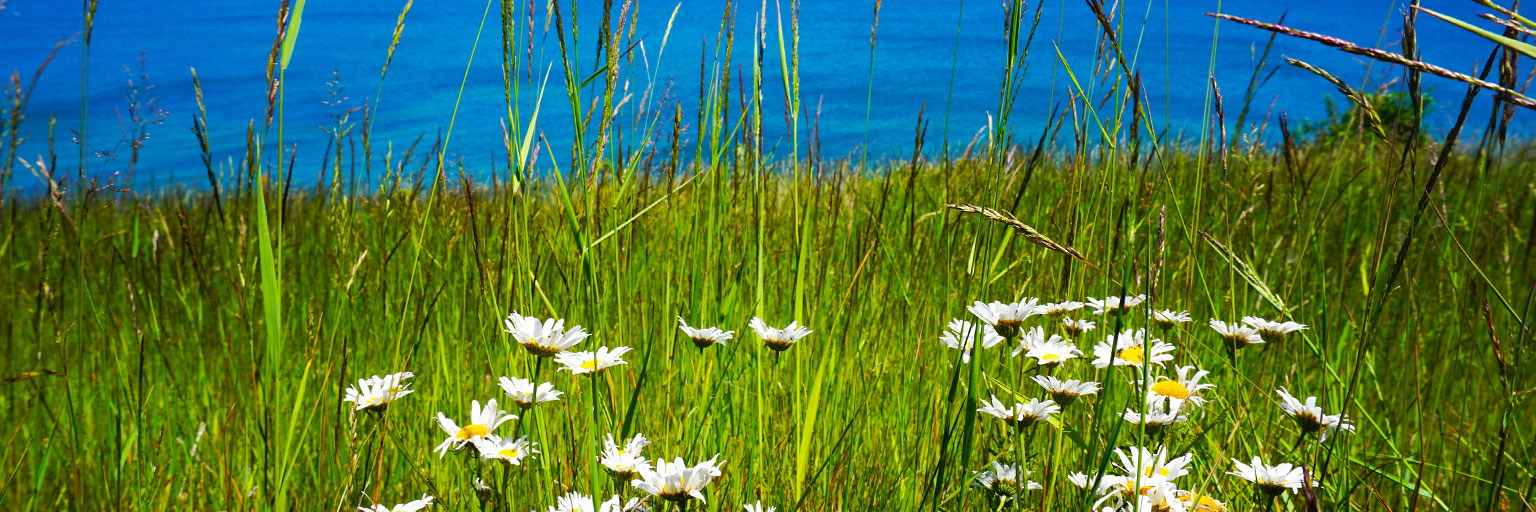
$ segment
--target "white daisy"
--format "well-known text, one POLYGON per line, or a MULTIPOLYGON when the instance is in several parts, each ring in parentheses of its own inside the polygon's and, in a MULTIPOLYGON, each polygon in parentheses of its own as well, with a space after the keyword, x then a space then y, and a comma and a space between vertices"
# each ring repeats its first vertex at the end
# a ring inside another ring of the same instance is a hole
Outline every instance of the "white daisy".
POLYGON ((1303 469, 1288 463, 1283 463, 1273 466, 1265 465, 1259 456, 1255 456, 1249 465, 1235 459, 1231 459, 1237 469, 1228 473, 1254 483, 1266 494, 1272 497, 1277 496, 1288 489, 1293 493, 1300 490, 1305 485, 1305 475, 1303 469))
POLYGON ((492 399, 487 402, 483 408, 479 401, 472 401, 469 423, 461 427, 442 413, 437 414, 436 420, 443 431, 447 433, 448 437, 434 449, 442 457, 450 449, 457 449, 477 438, 485 437, 493 433, 496 427, 505 422, 517 418, 517 416, 498 410, 496 400, 492 399))
MULTIPOLYGON (((1124 512, 1185 512, 1172 505, 1178 501, 1172 498, 1173 493, 1177 490, 1175 484, 1150 480, 1143 477, 1116 475, 1106 475, 1100 479, 1097 491, 1101 496, 1092 505, 1096 509, 1101 506, 1103 511, 1124 512)), ((1093 483, 1087 475, 1075 475, 1087 485, 1093 483)))
POLYGON ((513 312, 504 320, 505 332, 513 335, 514 339, 528 351, 538 357, 553 357, 590 336, 578 325, 566 331, 563 319, 554 319, 542 320, 513 312))
POLYGON ((1241 321, 1257 332, 1262 339, 1269 343, 1278 343, 1283 342, 1287 334, 1297 331, 1309 329, 1306 325, 1290 321, 1276 322, 1253 316, 1244 316, 1241 321))
POLYGON ((639 471, 639 477, 631 482, 632 486, 649 494, 675 503, 696 499, 706 501, 700 490, 722 473, 720 468, 722 464, 715 463, 718 456, 690 467, 680 457, 671 462, 667 462, 663 459, 657 459, 654 470, 639 471))
POLYGON ((1128 330, 1116 335, 1111 335, 1105 340, 1096 345, 1093 352, 1095 356, 1093 365, 1098 368, 1106 368, 1112 366, 1132 366, 1140 368, 1149 363, 1162 367, 1164 363, 1173 359, 1172 351, 1175 347, 1158 339, 1152 339, 1149 347, 1146 342, 1145 332, 1139 328, 1133 331, 1128 330))
POLYGON ((631 477, 643 470, 652 470, 651 463, 642 456, 642 449, 651 443, 642 434, 638 433, 622 446, 617 444, 612 434, 608 434, 604 443, 604 449, 599 460, 606 470, 618 477, 627 478, 631 477))
POLYGON ((485 500, 491 499, 494 489, 484 482, 482 478, 477 477, 473 483, 473 489, 480 499, 485 500))
POLYGON ((1100 300, 1091 297, 1087 299, 1088 306, 1095 309, 1094 314, 1098 315, 1115 314, 1121 313, 1140 304, 1146 299, 1146 295, 1135 295, 1137 296, 1114 297, 1110 297, 1100 300))
POLYGON ((691 327, 679 316, 677 318, 682 330, 693 342, 698 348, 702 349, 716 344, 724 346, 728 340, 732 339, 734 335, 734 331, 725 331, 716 327, 700 328, 695 328, 691 327))
POLYGON ((531 380, 516 378, 501 377, 499 383, 504 393, 522 408, 526 409, 538 403, 553 401, 558 401, 563 392, 554 389, 553 383, 546 382, 537 385, 531 380))
POLYGON ((1114 451, 1118 458, 1115 466, 1126 475, 1137 475, 1142 485, 1153 485, 1173 482, 1180 477, 1189 473, 1187 468, 1194 457, 1190 454, 1170 459, 1165 448, 1161 448, 1154 452, 1141 447, 1130 447, 1114 451))
POLYGON ((1034 358, 1039 366, 1054 367, 1068 360, 1075 359, 1083 353, 1070 343, 1061 340, 1053 335, 1053 341, 1044 343, 1031 348, 1025 353, 1025 357, 1034 358))
POLYGON ((1147 403, 1167 409, 1180 409, 1185 402, 1198 407, 1203 406, 1204 398, 1200 395, 1201 391, 1215 387, 1214 383, 1202 383, 1201 379, 1210 373, 1208 371, 1200 370, 1193 366, 1177 367, 1175 380, 1160 376, 1148 389, 1147 403))
POLYGON ((1048 339, 1043 328, 1039 326, 1036 326, 1022 332, 1017 337, 1019 346, 1014 349, 1013 356, 1015 356, 1030 349, 1049 342, 1055 342, 1062 341, 1061 336, 1052 334, 1048 339))
POLYGON ((1332 432, 1340 430, 1353 433, 1355 429, 1354 425, 1349 423, 1346 414, 1327 415, 1317 403, 1317 397, 1308 397, 1305 402, 1299 400, 1282 387, 1276 392, 1281 396, 1282 402, 1280 406, 1285 412, 1293 418, 1304 434, 1318 433, 1318 442, 1324 442, 1332 432))
POLYGON ((1148 485, 1144 483, 1138 497, 1137 503, 1134 508, 1128 510, 1155 512, 1186 512, 1181 501, 1177 497, 1179 490, 1173 483, 1162 482, 1154 485, 1148 485))
POLYGON ((991 491, 995 497, 1008 498, 1023 490, 1036 490, 1043 489, 1042 485, 1036 482, 1027 480, 1028 472, 1015 464, 1009 464, 992 461, 990 470, 984 470, 974 473, 973 485, 991 491), (1021 476, 1025 478, 1021 487, 1021 476))
POLYGON ((369 410, 374 411, 383 411, 392 402, 413 392, 403 380, 415 377, 411 372, 401 372, 380 377, 376 375, 369 378, 360 379, 356 387, 349 386, 345 391, 343 401, 353 403, 355 411, 369 410))
POLYGON ((627 501, 620 505, 620 501, 621 497, 616 495, 602 505, 606 507, 612 506, 611 512, 650 512, 650 507, 646 505, 642 497, 632 497, 627 501))
POLYGON ((1064 302, 1054 303, 1042 304, 1037 307, 1037 314, 1055 316, 1059 316, 1079 309, 1087 305, 1083 302, 1071 301, 1062 301, 1064 302))
POLYGON ((1038 375, 1031 379, 1052 395, 1054 401, 1064 407, 1076 401, 1080 396, 1097 394, 1099 387, 1098 383, 1090 381, 1086 382, 1077 380, 1062 380, 1052 376, 1038 375))
POLYGON ((983 322, 993 327, 998 333, 1006 338, 1011 338, 1019 334, 1019 330, 1025 320, 1032 316, 1040 313, 1038 299, 1032 298, 1026 298, 1018 302, 1010 303, 995 302, 985 303, 976 300, 973 305, 967 308, 970 312, 983 322))
POLYGON ((789 325, 783 328, 773 328, 760 318, 754 317, 748 324, 770 349, 776 352, 781 352, 788 349, 802 338, 814 332, 811 330, 799 325, 796 321, 792 321, 789 325))
POLYGON ((1103 493, 1112 492, 1124 486, 1124 481, 1128 479, 1124 476, 1114 475, 1097 475, 1097 477, 1079 472, 1074 472, 1069 474, 1067 478, 1070 483, 1079 488, 1084 489, 1091 489, 1099 493, 1103 493))
POLYGON ((1190 419, 1178 409, 1163 411, 1148 410, 1144 413, 1129 408, 1121 414, 1124 420, 1133 424, 1140 425, 1148 435, 1155 435, 1168 426, 1187 421, 1190 419))
POLYGON ((1050 415, 1061 412, 1060 407, 1051 400, 1039 400, 1032 397, 1029 402, 1017 403, 1012 407, 1008 407, 993 394, 989 400, 982 400, 983 407, 978 408, 978 412, 991 415, 1000 419, 1010 426, 1021 429, 1031 426, 1036 423, 1048 419, 1050 415))
POLYGON ((1154 312, 1152 316, 1153 322, 1163 329, 1168 329, 1173 327, 1180 323, 1192 322, 1192 318, 1188 311, 1160 310, 1154 312))
POLYGON ((471 441, 485 460, 496 460, 506 464, 515 465, 521 465, 522 460, 540 452, 534 447, 537 443, 527 440, 526 436, 513 440, 493 435, 488 435, 476 438, 471 441))
POLYGON ((1070 318, 1064 318, 1062 322, 1063 328, 1070 336, 1076 336, 1084 332, 1090 331, 1097 327, 1095 322, 1087 320, 1081 320, 1070 318))
POLYGON ((1067 480, 1076 487, 1092 491, 1100 496, 1091 509, 1115 512, 1133 511, 1140 512, 1184 512, 1170 509, 1159 509, 1151 506, 1147 499, 1149 495, 1157 494, 1156 489, 1163 487, 1173 487, 1168 483, 1155 484, 1142 478, 1121 475, 1103 474, 1090 475, 1079 472, 1068 474, 1067 480), (1107 504, 1103 509, 1098 508, 1107 504))
POLYGON ((1209 321, 1209 326, 1216 331, 1229 348, 1236 349, 1244 348, 1249 345, 1264 343, 1257 331, 1251 327, 1243 326, 1235 322, 1231 324, 1213 319, 1209 321))
POLYGON ((376 505, 372 508, 362 507, 357 508, 361 512, 414 512, 422 510, 433 504, 433 497, 424 493, 422 498, 409 502, 395 505, 394 507, 387 507, 383 505, 376 505))
POLYGON ((990 325, 979 325, 958 319, 952 319, 949 323, 946 331, 940 336, 939 341, 949 348, 961 350, 961 358, 964 363, 969 363, 972 349, 976 346, 976 339, 979 333, 981 338, 980 343, 983 349, 990 348, 1005 340, 990 325))
POLYGON ((629 510, 622 505, 620 496, 615 496, 599 504, 594 504, 593 498, 583 494, 572 492, 557 499, 556 505, 547 508, 547 512, 625 512, 629 510))
POLYGON ((574 375, 593 374, 613 366, 627 364, 621 357, 632 349, 629 347, 599 347, 597 351, 564 352, 555 356, 555 362, 561 365, 561 370, 568 371, 574 375))
POLYGON ((745 504, 743 505, 746 512, 776 512, 776 507, 764 507, 759 499, 755 504, 745 504))

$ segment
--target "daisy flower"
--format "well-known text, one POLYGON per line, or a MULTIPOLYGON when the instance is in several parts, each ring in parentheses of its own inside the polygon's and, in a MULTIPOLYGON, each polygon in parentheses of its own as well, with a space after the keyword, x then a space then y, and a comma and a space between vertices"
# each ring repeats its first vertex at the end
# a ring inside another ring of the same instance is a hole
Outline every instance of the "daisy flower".
POLYGON ((645 504, 643 498, 639 497, 634 497, 620 505, 620 496, 616 495, 602 505, 605 507, 612 506, 611 512, 650 512, 650 507, 645 504))
POLYGON ((591 335, 578 326, 573 327, 565 331, 563 319, 554 319, 542 320, 529 316, 523 316, 513 311, 504 321, 505 331, 513 336, 515 340, 529 352, 538 357, 553 357, 580 342, 591 335))
POLYGON ((783 328, 773 328, 760 318, 754 317, 748 324, 772 351, 781 352, 788 349, 802 338, 814 332, 811 330, 799 325, 796 321, 792 321, 789 325, 783 328))
POLYGON ((651 470, 653 466, 641 455, 642 449, 651 443, 642 435, 638 433, 622 446, 617 444, 612 434, 608 434, 605 440, 603 453, 599 459, 600 464, 608 471, 618 477, 631 478, 642 470, 647 471, 651 470))
POLYGON ((356 387, 349 386, 345 391, 343 401, 353 403, 355 411, 369 410, 374 411, 383 411, 392 402, 415 391, 407 388, 404 380, 415 376, 410 372, 401 372, 380 377, 376 375, 369 378, 360 379, 356 387))
POLYGON ((1153 312, 1152 319, 1155 324, 1164 329, 1169 329, 1180 323, 1185 323, 1193 320, 1188 311, 1160 310, 1153 312))
POLYGON ((952 319, 949 323, 946 331, 940 336, 939 341, 949 348, 961 350, 961 358, 964 363, 969 363, 972 350, 976 344, 978 333, 981 337, 980 345, 983 349, 992 347, 1005 340, 990 325, 978 325, 959 319, 952 319))
POLYGON ((1283 342, 1287 334, 1297 331, 1309 329, 1306 325, 1291 321, 1277 322, 1270 321, 1259 317, 1245 316, 1242 321, 1257 332, 1264 341, 1270 343, 1278 343, 1283 342))
POLYGON ((1138 329, 1133 331, 1128 330, 1116 335, 1111 335, 1105 340, 1096 345, 1093 352, 1095 356, 1093 364, 1096 368, 1106 368, 1112 366, 1133 366, 1141 369, 1147 362, 1161 367, 1165 362, 1173 360, 1172 352, 1175 347, 1158 339, 1152 339, 1150 347, 1146 343, 1144 330, 1138 329))
POLYGON ((1177 499, 1178 488, 1171 483, 1164 482, 1153 485, 1144 484, 1140 491, 1135 507, 1129 510, 1159 512, 1181 512, 1182 502, 1177 499))
POLYGON ((1203 405, 1204 397, 1200 396, 1201 391, 1215 387, 1215 384, 1200 382, 1210 372, 1199 370, 1193 366, 1177 367, 1175 379, 1161 377, 1148 388, 1148 405, 1156 405, 1175 410, 1180 409, 1185 402, 1198 407, 1203 405))
POLYGON ((693 499, 706 500, 700 490, 714 478, 721 475, 720 464, 715 463, 718 456, 690 467, 680 457, 671 462, 667 462, 663 459, 657 459, 654 470, 643 470, 639 472, 639 477, 631 482, 632 486, 651 495, 676 503, 683 502, 693 499))
POLYGON ((966 309, 983 322, 993 327, 998 333, 1006 338, 1012 338, 1018 335, 1023 322, 1030 317, 1040 313, 1038 306, 1038 299, 1032 298, 1026 298, 1018 302, 1010 303, 995 302, 985 303, 976 300, 973 305, 966 309))
POLYGON ((563 392, 554 389, 554 385, 548 382, 535 385, 533 381, 520 378, 510 379, 506 377, 501 377, 499 383, 504 393, 522 408, 526 409, 538 403, 553 401, 558 401, 563 392))
POLYGON ((1137 296, 1115 297, 1108 297, 1102 300, 1097 299, 1090 297, 1087 300, 1087 305, 1095 309, 1094 314, 1097 315, 1118 314, 1138 305, 1146 299, 1146 295, 1135 295, 1137 296))
POLYGON ((982 400, 983 407, 978 408, 978 412, 989 414, 1002 420, 1008 425, 1021 429, 1031 426, 1036 423, 1048 419, 1050 415, 1061 412, 1060 407, 1051 400, 1039 400, 1032 397, 1029 402, 1017 403, 1011 408, 1004 405, 996 396, 992 395, 990 401, 982 400))
POLYGON ((387 507, 383 505, 376 505, 372 508, 362 507, 357 508, 361 512, 414 512, 422 510, 433 504, 433 497, 424 493, 422 498, 410 502, 398 504, 393 507, 387 507))
POLYGON ((1168 426, 1187 421, 1189 418, 1177 409, 1162 411, 1149 410, 1144 413, 1129 408, 1121 414, 1124 420, 1133 424, 1140 425, 1147 434, 1152 435, 1159 433, 1168 426))
POLYGON ((1142 485, 1153 485, 1163 483, 1170 483, 1189 473, 1187 468, 1192 460, 1191 453, 1170 460, 1166 449, 1162 448, 1154 452, 1141 447, 1132 447, 1114 451, 1119 458, 1115 465, 1119 470, 1128 475, 1137 475, 1142 485))
POLYGON ((1067 406, 1073 403, 1081 396, 1097 394, 1100 384, 1091 381, 1065 380, 1050 376, 1038 375, 1031 378, 1051 395, 1054 401, 1063 406, 1067 406))
POLYGON ((595 373, 613 366, 627 364, 621 357, 632 349, 628 347, 618 347, 610 349, 609 347, 599 347, 597 351, 562 352, 555 357, 555 362, 562 365, 561 370, 569 371, 574 375, 581 375, 586 374, 595 375, 595 373))
POLYGON ((480 499, 485 500, 491 499, 494 490, 481 479, 477 477, 473 483, 473 489, 480 499))
MULTIPOLYGON (((1148 512, 1184 512, 1175 508, 1177 501, 1173 496, 1177 489, 1174 484, 1167 482, 1160 482, 1138 477, 1115 475, 1106 475, 1100 481, 1099 488, 1100 498, 1094 502, 1093 507, 1105 511, 1148 512)), ((1092 483, 1085 474, 1079 477, 1087 484, 1092 483)))
POLYGON ((1059 316, 1079 309, 1087 305, 1083 302, 1071 301, 1062 301, 1064 302, 1043 304, 1037 307, 1037 314, 1053 316, 1059 316))
POLYGON ((1208 322, 1210 327, 1217 332, 1229 348, 1236 349, 1244 348, 1249 345, 1264 343, 1264 341, 1255 329, 1241 325, 1235 322, 1231 324, 1213 319, 1208 322))
POLYGON ((759 499, 755 504, 745 504, 743 505, 746 512, 776 512, 776 507, 764 507, 759 499))
POLYGON ((1333 431, 1339 431, 1354 432, 1355 426, 1349 423, 1346 414, 1326 415, 1317 403, 1317 397, 1309 397, 1303 402, 1299 400, 1282 387, 1277 392, 1282 400, 1280 407, 1294 419, 1303 434, 1310 434, 1317 433, 1319 437, 1318 442, 1324 442, 1333 431))
MULTIPOLYGON (((1079 357, 1082 353, 1079 349, 1053 335, 1052 341, 1037 345, 1027 350, 1025 356, 1036 360, 1037 364, 1041 366, 1054 367, 1065 361, 1079 357)), ((1019 349, 1014 352, 1017 353, 1019 349)))
POLYGON ((633 509, 625 508, 619 496, 615 496, 603 502, 599 505, 594 505, 593 497, 573 492, 557 499, 556 505, 547 508, 547 512, 625 512, 633 509))
POLYGON ((1116 475, 1097 475, 1097 477, 1079 472, 1072 472, 1067 477, 1068 481, 1076 487, 1087 490, 1091 489, 1099 493, 1104 493, 1113 492, 1118 489, 1126 487, 1126 483, 1127 477, 1116 475), (1097 487, 1095 487, 1095 480, 1097 480, 1097 487))
POLYGON ((540 452, 534 447, 537 443, 527 440, 526 436, 513 440, 492 435, 475 438, 471 441, 485 460, 497 460, 503 463, 513 465, 520 465, 523 460, 540 452))
POLYGON ((1069 335, 1074 337, 1084 332, 1093 330, 1096 326, 1094 322, 1086 320, 1079 320, 1071 318, 1064 318, 1062 322, 1063 328, 1069 335))
POLYGON ((1024 331, 1017 336, 1019 345, 1014 351, 1014 356, 1037 346, 1050 342, 1062 341, 1062 338, 1058 335, 1051 335, 1048 339, 1042 327, 1036 326, 1024 331))
POLYGON ((1027 480, 1028 471, 1021 469, 1017 464, 1008 464, 992 461, 990 470, 977 471, 973 480, 973 486, 984 488, 992 492, 994 496, 1001 498, 1008 498, 1022 490, 1036 490, 1043 489, 1042 485, 1036 482, 1027 480), (1021 476, 1027 478, 1021 483, 1021 476))
POLYGON ((681 329, 693 342, 698 348, 702 349, 716 344, 724 346, 728 340, 732 339, 734 335, 734 331, 724 331, 716 327, 700 328, 696 328, 690 327, 679 315, 678 319, 681 329))
POLYGON ((448 437, 434 449, 442 457, 450 449, 457 449, 477 438, 482 438, 490 435, 500 424, 518 417, 497 409, 496 399, 490 399, 483 408, 478 401, 473 401, 471 405, 470 423, 461 427, 442 413, 437 414, 436 420, 448 437))
POLYGON ((1304 486, 1305 476, 1302 468, 1293 466, 1287 462, 1272 466, 1265 465, 1259 456, 1255 456, 1249 465, 1235 459, 1231 459, 1237 469, 1227 473, 1254 483, 1268 496, 1275 497, 1287 490, 1294 493, 1298 491, 1304 486))

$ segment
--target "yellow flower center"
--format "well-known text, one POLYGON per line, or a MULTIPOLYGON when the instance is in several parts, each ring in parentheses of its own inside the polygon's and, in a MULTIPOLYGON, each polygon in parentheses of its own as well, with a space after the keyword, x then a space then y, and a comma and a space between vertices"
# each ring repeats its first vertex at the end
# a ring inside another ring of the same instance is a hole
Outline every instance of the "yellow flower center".
POLYGON ((463 440, 467 440, 478 436, 482 437, 489 433, 489 428, 485 426, 472 424, 462 427, 456 435, 456 438, 463 440))
POLYGON ((516 448, 507 448, 501 450, 497 452, 500 457, 508 459, 513 459, 519 457, 520 453, 516 448))
POLYGON ((1191 396, 1191 392, 1183 385, 1180 382, 1172 380, 1163 380, 1155 384, 1151 387, 1151 391, 1157 394, 1164 396, 1183 400, 1187 399, 1191 396))
POLYGON ((1061 356, 1057 354, 1045 354, 1041 357, 1041 361, 1045 363, 1056 362, 1061 361, 1061 356))
POLYGON ((591 360, 582 362, 580 366, 582 369, 591 371, 596 369, 598 365, 598 361, 595 359, 591 360))
POLYGON ((1138 346, 1133 346, 1121 350, 1116 357, 1119 359, 1136 364, 1143 364, 1145 354, 1144 349, 1138 346))
POLYGON ((1161 476, 1168 476, 1171 472, 1166 468, 1156 468, 1148 467, 1144 473, 1148 477, 1153 476, 1154 471, 1161 476))
POLYGON ((1214 512, 1223 512, 1226 510, 1224 506, 1211 497, 1203 495, 1188 494, 1180 497, 1181 501, 1194 505, 1191 509, 1198 510, 1202 510, 1214 512))

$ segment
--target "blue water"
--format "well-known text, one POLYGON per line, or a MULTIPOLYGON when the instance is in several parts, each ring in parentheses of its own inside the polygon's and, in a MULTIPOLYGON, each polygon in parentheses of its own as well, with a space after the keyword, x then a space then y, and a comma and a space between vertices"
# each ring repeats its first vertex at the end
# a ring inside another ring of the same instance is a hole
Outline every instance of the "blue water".
MULTIPOLYGON (((393 141, 397 160, 414 138, 424 137, 418 155, 449 127, 466 63, 475 51, 447 152, 481 177, 503 159, 501 122, 505 115, 495 11, 475 46, 485 0, 418 0, 412 9, 388 75, 380 86, 380 71, 403 0, 309 1, 287 79, 284 145, 297 144, 296 182, 316 180, 334 112, 327 82, 339 75, 347 106, 376 102, 374 169, 382 164, 387 141, 393 141)), ((1003 9, 999 0, 886 0, 880 13, 871 67, 872 1, 810 0, 801 9, 801 96, 811 116, 817 114, 824 157, 862 153, 885 159, 908 157, 918 112, 926 104, 930 152, 946 137, 951 147, 962 149, 996 112, 1003 55, 1003 9)), ((122 126, 127 114, 127 82, 140 57, 152 87, 141 98, 155 98, 164 122, 151 125, 134 172, 134 185, 204 187, 208 181, 190 128, 195 108, 189 68, 196 68, 204 90, 215 165, 243 159, 246 125, 254 120, 260 131, 265 105, 265 65, 274 34, 276 3, 244 0, 101 0, 90 50, 87 150, 92 175, 124 182, 128 151, 122 126)), ((1125 10, 1123 40, 1142 72, 1159 130, 1198 137, 1212 67, 1226 99, 1229 126, 1268 32, 1208 18, 1203 12, 1220 11, 1271 22, 1288 10, 1287 25, 1396 51, 1403 3, 1386 0, 1130 1, 1125 10)), ((701 47, 713 48, 725 2, 688 1, 680 4, 664 52, 660 45, 676 3, 645 1, 639 11, 640 55, 624 71, 631 97, 625 119, 632 137, 636 108, 684 109, 685 137, 694 136, 701 47), (649 85, 656 96, 642 98, 649 85)), ((1099 30, 1086 6, 1079 0, 1046 0, 1013 119, 1019 138, 1033 143, 1054 107, 1068 101, 1067 65, 1090 87, 1099 30)), ((28 78, 56 42, 81 31, 81 3, 58 0, 10 0, 0 15, 0 71, 28 78)), ((78 150, 70 135, 80 124, 81 43, 68 45, 45 71, 30 102, 21 155, 31 161, 45 151, 47 118, 54 115, 61 167, 73 168, 78 150)), ((1283 65, 1256 95, 1249 122, 1269 122, 1286 112, 1294 125, 1323 116, 1323 98, 1337 95, 1329 84, 1302 70, 1283 65)), ((1401 72, 1301 40, 1279 38, 1270 62, 1289 55, 1328 69, 1351 84, 1383 84, 1399 78, 1401 72)), ((1492 44, 1437 20, 1420 17, 1423 59, 1468 73, 1487 56, 1492 44)), ((539 123, 559 159, 540 158, 543 173, 569 161, 570 111, 556 63, 539 123)), ((769 16, 766 145, 786 151, 772 2, 769 16)), ((523 74, 523 113, 532 112, 533 90, 560 54, 540 12, 536 20, 533 75, 523 74)), ((1439 107, 1430 117, 1431 126, 1448 127, 1465 87, 1429 76, 1426 86, 1439 107)), ((581 76, 591 73, 600 1, 579 1, 581 76)), ((746 1, 739 8, 734 63, 750 64, 750 32, 760 4, 746 1)), ((1467 20, 1482 10, 1462 0, 1427 0, 1423 5, 1467 20)), ((12 186, 30 188, 39 182, 20 171, 12 186)))

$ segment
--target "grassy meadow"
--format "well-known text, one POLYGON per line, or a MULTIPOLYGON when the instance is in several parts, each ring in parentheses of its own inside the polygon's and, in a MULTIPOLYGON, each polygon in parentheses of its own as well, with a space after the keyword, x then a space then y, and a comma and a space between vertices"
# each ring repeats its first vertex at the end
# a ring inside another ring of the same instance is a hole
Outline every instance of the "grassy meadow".
MULTIPOLYGON (((1075 76, 1097 83, 1095 96, 1065 106, 1050 135, 1013 133, 1004 114, 971 149, 945 151, 916 118, 911 159, 823 157, 801 104, 764 105, 764 82, 798 92, 798 33, 791 5, 766 12, 757 34, 722 34, 721 50, 745 53, 701 64, 702 97, 657 112, 615 99, 618 70, 632 64, 625 16, 665 16, 616 4, 609 15, 555 28, 562 43, 577 33, 607 61, 557 62, 548 86, 517 79, 528 20, 522 4, 507 1, 485 31, 503 38, 507 98, 541 97, 592 114, 568 122, 515 108, 506 98, 466 98, 508 110, 507 161, 498 169, 472 169, 445 156, 452 138, 406 152, 369 139, 365 114, 337 139, 361 150, 336 154, 321 184, 293 183, 281 148, 282 75, 298 24, 276 34, 272 60, 274 121, 253 120, 247 159, 230 167, 208 163, 209 182, 193 190, 144 192, 77 174, 76 150, 62 134, 54 155, 17 155, 14 136, 25 112, 24 80, 5 101, 4 184, 40 176, 48 190, 0 194, 0 438, 0 510, 383 510, 431 495, 431 510, 594 510, 557 501, 570 493, 641 500, 651 510, 810 510, 1373 510, 1516 511, 1536 508, 1533 340, 1536 148, 1496 129, 1501 117, 1455 105, 1474 127, 1427 134, 1382 121, 1364 92, 1338 136, 1294 137, 1286 126, 1213 127, 1240 106, 1211 97, 1211 131, 1193 140, 1172 140, 1153 127, 1117 35, 1119 14, 1089 3, 1107 31, 1099 61, 1075 76), (1145 301, 1118 314, 1083 308, 1023 320, 1083 352, 1055 366, 1016 352, 1024 333, 966 355, 941 343, 951 319, 981 322, 968 308, 978 301, 1055 303, 1141 295, 1145 301), (693 500, 662 500, 599 464, 606 435, 623 442, 638 433, 650 440, 644 458, 719 463, 693 500), (568 351, 629 346, 622 363, 585 376, 524 348, 503 322, 514 311, 592 334, 568 351), (493 400, 518 418, 492 427, 500 437, 536 442, 515 465, 481 458, 475 445, 434 453, 446 437, 437 413, 466 424, 472 401, 493 400), (1100 387, 1039 422, 1009 424, 977 409, 1050 397, 1031 376, 1097 381, 1100 387), (1235 349, 1207 323, 1251 316, 1302 323, 1307 329, 1235 349), (1352 425, 1320 441, 1280 407, 1282 388, 1352 425), (1274 496, 1233 472, 1253 459, 1294 465, 1305 480, 1274 496), (412 372, 387 409, 342 401, 361 378, 412 372), (501 376, 553 383, 560 399, 519 408, 497 384, 501 376), (794 321, 815 331, 778 353, 747 325, 755 316, 778 328, 794 321), (727 343, 700 348, 678 328, 678 321, 735 331, 727 343), (574 150, 543 142, 537 125, 573 122, 574 150), (780 154, 764 153, 763 125, 786 121, 791 143, 780 154), (1180 419, 1154 429, 1124 419, 1170 406, 1180 419), (1008 211, 1030 230, 947 206, 968 204, 1008 211), (1119 487, 1081 489, 1071 474, 1121 476, 1119 487), (1125 469, 1120 456, 1140 447, 1166 456, 1125 469), (1187 311, 1191 320, 1165 328, 1153 320, 1155 310, 1187 311), (1207 372, 1200 390, 1176 374, 1186 365, 1207 372), (1105 342, 1111 359, 1142 364, 1096 366, 1095 347, 1105 342), (996 462, 1021 468, 1010 484, 996 484, 996 462), (1186 392, 1175 402, 1157 389, 1171 378, 1186 392), (1147 352, 1124 352, 1131 339, 1143 328, 1147 352), (1092 330, 1071 334, 1062 319, 1095 322, 1092 330), (784 55, 782 70, 763 65, 765 52, 784 55)), ((1011 109, 1026 58, 1051 60, 1031 42, 1033 10, 1014 1, 998 110, 1011 109)), ((1521 96, 1504 96, 1495 107, 1525 117, 1521 96)), ((1406 97, 1416 100, 1419 69, 1407 67, 1406 97)))

